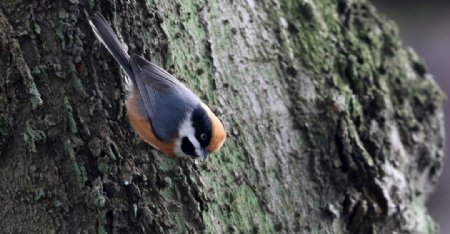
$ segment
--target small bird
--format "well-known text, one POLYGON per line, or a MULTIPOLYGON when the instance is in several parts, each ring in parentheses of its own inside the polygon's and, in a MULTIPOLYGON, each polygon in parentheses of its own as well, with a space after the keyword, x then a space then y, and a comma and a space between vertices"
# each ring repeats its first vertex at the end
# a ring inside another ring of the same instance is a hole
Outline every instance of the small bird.
POLYGON ((89 22, 95 34, 121 66, 127 76, 126 82, 127 90, 126 106, 130 123, 134 129, 144 140, 155 148, 169 156, 196 158, 206 159, 209 153, 217 152, 224 144, 226 137, 226 133, 223 125, 217 117, 195 94, 164 69, 135 54, 129 55, 109 24, 101 14, 97 13, 89 22))

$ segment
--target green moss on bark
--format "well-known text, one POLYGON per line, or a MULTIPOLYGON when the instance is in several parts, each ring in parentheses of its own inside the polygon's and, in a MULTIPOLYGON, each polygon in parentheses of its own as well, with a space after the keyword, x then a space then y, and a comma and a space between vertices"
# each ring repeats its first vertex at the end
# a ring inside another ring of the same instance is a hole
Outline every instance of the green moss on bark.
POLYGON ((382 17, 365 1, 295 1, 291 0, 230 2, 204 1, 157 1, 73 1, 70 5, 48 0, 40 6, 8 1, 1 3, 0 28, 1 48, 8 48, 9 54, 0 50, 1 87, 4 104, 0 103, 4 124, 0 124, 0 137, 11 136, 7 146, 1 145, 0 200, 4 201, 0 226, 9 225, 6 231, 40 232, 159 233, 214 232, 298 232, 343 233, 436 232, 435 227, 424 206, 424 201, 438 178, 443 156, 442 107, 443 95, 413 51, 402 46, 395 26, 382 17), (88 16, 99 10, 106 16, 132 53, 142 54, 167 69, 201 96, 225 124, 229 137, 223 149, 205 161, 194 162, 189 160, 168 158, 153 150, 130 129, 124 109, 125 87, 121 72, 116 62, 95 39, 87 24, 88 16), (31 6, 41 7, 31 13, 31 6))

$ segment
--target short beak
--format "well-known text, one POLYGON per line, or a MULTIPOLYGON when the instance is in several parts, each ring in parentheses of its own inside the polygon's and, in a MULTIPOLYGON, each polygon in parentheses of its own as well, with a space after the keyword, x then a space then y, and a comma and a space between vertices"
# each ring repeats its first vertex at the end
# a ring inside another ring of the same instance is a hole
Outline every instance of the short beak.
POLYGON ((207 159, 208 155, 208 151, 206 150, 202 150, 202 155, 201 155, 203 159, 207 159))

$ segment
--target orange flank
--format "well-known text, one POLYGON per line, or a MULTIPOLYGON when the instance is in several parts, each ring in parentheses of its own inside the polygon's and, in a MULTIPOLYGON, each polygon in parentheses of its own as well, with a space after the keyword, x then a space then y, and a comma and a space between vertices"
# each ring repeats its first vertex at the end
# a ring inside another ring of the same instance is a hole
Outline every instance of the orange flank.
POLYGON ((226 139, 226 133, 224 128, 222 124, 218 118, 216 116, 209 108, 209 107, 204 104, 203 105, 204 109, 206 110, 209 117, 212 123, 212 134, 210 142, 207 148, 208 152, 212 153, 218 151, 223 145, 226 139))
POLYGON ((153 134, 151 126, 147 118, 140 116, 137 112, 135 108, 136 104, 136 96, 132 93, 127 99, 126 104, 126 108, 127 106, 129 120, 131 125, 141 138, 142 138, 148 143, 160 151, 169 156, 175 156, 174 150, 175 146, 175 139, 167 143, 161 141, 157 139, 155 135, 153 134))

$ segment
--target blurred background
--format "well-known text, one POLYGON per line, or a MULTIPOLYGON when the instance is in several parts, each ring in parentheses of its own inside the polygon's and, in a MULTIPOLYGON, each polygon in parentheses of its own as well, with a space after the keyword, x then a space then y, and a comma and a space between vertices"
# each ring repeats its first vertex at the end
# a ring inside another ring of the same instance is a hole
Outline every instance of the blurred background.
MULTIPOLYGON (((431 74, 433 74, 435 79, 445 93, 450 97, 450 1, 424 0, 370 0, 378 9, 378 11, 397 23, 403 41, 407 46, 411 46, 425 61, 431 74)), ((446 162, 443 173, 440 179, 438 186, 428 202, 429 210, 435 221, 439 223, 441 233, 450 233, 450 163, 446 158, 446 162)), ((446 153, 450 152, 450 131, 449 127, 450 119, 450 109, 447 102, 445 109, 446 119, 446 153)))

